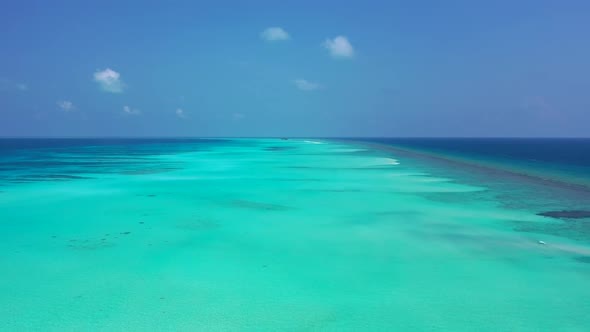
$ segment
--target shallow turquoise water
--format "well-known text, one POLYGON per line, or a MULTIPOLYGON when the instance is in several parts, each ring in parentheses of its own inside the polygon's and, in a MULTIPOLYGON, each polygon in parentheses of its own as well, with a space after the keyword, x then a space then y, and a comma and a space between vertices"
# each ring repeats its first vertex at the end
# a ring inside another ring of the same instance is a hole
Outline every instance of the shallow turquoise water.
POLYGON ((0 331, 74 331, 87 330, 120 331, 160 330, 167 331, 392 331, 587 331, 590 324, 590 243, 587 226, 538 216, 538 208, 582 204, 558 190, 541 192, 536 184, 508 179, 496 179, 439 165, 356 144, 324 140, 231 140, 202 145, 181 142, 165 145, 103 149, 100 157, 94 156, 92 148, 67 149, 53 156, 55 160, 120 160, 124 154, 133 155, 133 162, 84 169, 84 179, 65 179, 46 175, 68 166, 71 174, 77 170, 71 165, 50 165, 35 181, 18 169, 0 186, 0 225, 4 236, 0 244, 0 331))

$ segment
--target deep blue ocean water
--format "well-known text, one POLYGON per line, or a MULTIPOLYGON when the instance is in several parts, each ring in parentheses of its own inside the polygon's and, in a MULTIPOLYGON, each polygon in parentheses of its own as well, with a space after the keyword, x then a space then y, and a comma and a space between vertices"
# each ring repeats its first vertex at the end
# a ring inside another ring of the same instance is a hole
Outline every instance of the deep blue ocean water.
MULTIPOLYGON (((157 159, 157 165, 152 165, 150 157, 164 153, 177 153, 202 150, 221 144, 248 144, 247 141, 237 141, 218 139, 178 138, 45 138, 0 138, 0 181, 17 183, 30 181, 74 178, 85 173, 120 172, 122 168, 130 172, 150 171, 154 168, 174 168, 173 164, 164 165, 157 159), (63 173, 65 169, 69 174, 53 174, 54 169, 63 173)), ((586 187, 590 190, 590 138, 539 138, 533 139, 513 138, 355 138, 350 140, 377 144, 415 153, 419 155, 486 167, 586 187)))
POLYGON ((110 173, 125 174, 134 174, 172 170, 180 167, 179 163, 175 161, 164 162, 160 159, 153 159, 152 157, 168 154, 172 155, 185 152, 204 151, 221 144, 238 144, 237 142, 219 139, 173 138, 168 139, 138 138, 30 138, 19 139, 0 139, 0 185, 45 181, 60 181, 89 178, 88 174, 106 174, 110 173))
POLYGON ((590 138, 584 138, 468 138, 372 138, 364 140, 394 145, 403 146, 459 155, 471 155, 486 158, 509 160, 525 160, 569 166, 590 168, 590 138))
POLYGON ((590 139, 586 138, 367 138, 361 140, 425 154, 446 159, 495 168, 557 181, 563 181, 571 184, 582 185, 590 188, 590 139))

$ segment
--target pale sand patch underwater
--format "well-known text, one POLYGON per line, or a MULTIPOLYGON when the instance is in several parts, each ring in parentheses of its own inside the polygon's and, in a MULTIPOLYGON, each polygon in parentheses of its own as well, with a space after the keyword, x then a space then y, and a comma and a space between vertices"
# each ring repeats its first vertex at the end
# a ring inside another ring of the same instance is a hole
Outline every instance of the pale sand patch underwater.
POLYGON ((116 330, 223 331, 275 331, 280 330, 359 331, 420 330, 445 331, 586 331, 590 323, 590 287, 586 287, 590 273, 588 242, 552 234, 515 230, 515 222, 544 226, 561 222, 537 215, 537 210, 507 208, 488 187, 465 183, 401 157, 362 146, 323 140, 233 140, 198 151, 184 151, 150 156, 152 162, 175 166, 165 172, 133 171, 88 174, 89 179, 53 182, 44 181, 5 186, 1 195, 0 223, 4 237, 0 244, 0 331, 116 330))

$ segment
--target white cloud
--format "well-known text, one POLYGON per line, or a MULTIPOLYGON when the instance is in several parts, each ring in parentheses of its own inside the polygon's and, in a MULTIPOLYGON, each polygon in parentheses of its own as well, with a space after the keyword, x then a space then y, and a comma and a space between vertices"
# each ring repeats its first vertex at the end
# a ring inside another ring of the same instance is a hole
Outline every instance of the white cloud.
POLYGON ((175 114, 180 118, 186 118, 187 116, 186 112, 182 109, 178 108, 177 110, 176 108, 175 114))
POLYGON ((75 109, 75 108, 72 102, 70 101, 64 100, 62 101, 58 101, 57 104, 61 109, 67 112, 72 111, 75 109))
POLYGON ((308 81, 304 79, 297 79, 293 81, 297 88, 304 91, 311 91, 316 90, 321 88, 321 85, 317 83, 308 81))
POLYGON ((114 93, 119 93, 123 92, 125 86, 120 77, 119 73, 109 68, 102 71, 99 70, 94 73, 94 79, 100 86, 104 91, 114 93))
POLYGON ((290 36, 286 31, 279 27, 272 27, 265 29, 261 34, 261 38, 265 39, 267 41, 281 41, 290 39, 290 36))
POLYGON ((132 109, 132 108, 128 106, 124 106, 123 109, 124 113, 130 115, 137 115, 141 114, 140 110, 136 109, 132 109))
POLYGON ((8 79, 4 78, 0 78, 0 91, 15 91, 13 90, 23 91, 23 92, 28 90, 28 86, 26 84, 22 83, 16 83, 8 79))
POLYGON ((338 36, 333 39, 327 39, 323 44, 324 47, 329 50, 333 57, 342 58, 350 58, 354 56, 354 49, 348 40, 345 36, 338 36))

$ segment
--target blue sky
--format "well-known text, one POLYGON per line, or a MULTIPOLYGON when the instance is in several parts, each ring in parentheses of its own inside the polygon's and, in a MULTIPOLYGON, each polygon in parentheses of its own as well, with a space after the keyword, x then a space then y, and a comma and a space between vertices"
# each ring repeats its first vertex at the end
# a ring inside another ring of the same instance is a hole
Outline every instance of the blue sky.
POLYGON ((0 12, 0 136, 590 136, 590 2, 586 1, 298 1, 171 1, 163 2, 127 1, 22 1, 3 1, 0 12))

